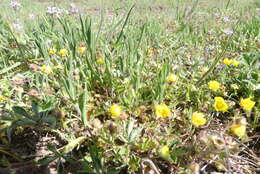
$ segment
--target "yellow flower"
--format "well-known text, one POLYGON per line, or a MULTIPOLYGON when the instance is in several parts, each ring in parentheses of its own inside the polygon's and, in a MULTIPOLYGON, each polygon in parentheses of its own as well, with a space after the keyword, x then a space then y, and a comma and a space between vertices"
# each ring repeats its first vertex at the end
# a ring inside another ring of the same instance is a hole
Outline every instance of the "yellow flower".
POLYGON ((240 137, 244 136, 246 133, 246 125, 242 124, 240 125, 235 125, 231 126, 231 131, 232 129, 233 133, 240 137))
POLYGON ((223 60, 223 64, 227 65, 228 66, 232 64, 232 60, 228 59, 230 58, 226 58, 223 60))
POLYGON ((52 70, 50 66, 46 65, 42 65, 41 68, 41 72, 45 73, 46 74, 51 74, 52 72, 52 70))
POLYGON ((116 118, 120 116, 122 112, 122 107, 114 104, 114 105, 111 106, 109 110, 109 111, 111 114, 112 118, 116 118))
POLYGON ((54 48, 50 48, 49 51, 50 56, 51 55, 55 55, 57 50, 54 48))
POLYGON ((240 102, 240 106, 244 108, 243 109, 248 111, 252 109, 254 106, 256 102, 252 101, 251 98, 247 98, 245 99, 241 99, 240 102))
POLYGON ((171 114, 171 112, 167 105, 163 104, 159 104, 161 105, 156 105, 155 108, 155 112, 157 117, 166 118, 170 116, 171 114))
POLYGON ((214 81, 211 81, 208 83, 209 89, 213 91, 217 91, 220 87, 220 83, 216 81, 212 80, 214 81))
POLYGON ((206 120, 203 113, 196 112, 192 114, 192 124, 196 126, 201 126, 205 124, 206 122, 206 120))
POLYGON ((86 51, 86 47, 79 47, 78 50, 80 54, 84 54, 86 51))
POLYGON ((161 151, 160 149, 161 154, 163 157, 167 157, 170 156, 170 150, 168 146, 167 145, 163 145, 165 146, 161 147, 161 151))
POLYGON ((228 106, 224 99, 221 97, 215 97, 215 100, 214 107, 216 110, 217 111, 224 111, 224 112, 228 110, 228 106))
POLYGON ((238 67, 240 63, 240 62, 236 60, 232 60, 232 65, 236 67, 238 67))
POLYGON ((0 96, 0 102, 3 102, 8 100, 8 98, 4 96, 0 96))
POLYGON ((174 74, 171 74, 167 77, 167 81, 171 83, 176 82, 178 77, 174 74))
POLYGON ((59 54, 63 57, 68 56, 68 50, 66 49, 61 49, 59 52, 59 54))
POLYGON ((104 59, 100 58, 98 58, 97 61, 98 64, 103 65, 105 63, 104 59))

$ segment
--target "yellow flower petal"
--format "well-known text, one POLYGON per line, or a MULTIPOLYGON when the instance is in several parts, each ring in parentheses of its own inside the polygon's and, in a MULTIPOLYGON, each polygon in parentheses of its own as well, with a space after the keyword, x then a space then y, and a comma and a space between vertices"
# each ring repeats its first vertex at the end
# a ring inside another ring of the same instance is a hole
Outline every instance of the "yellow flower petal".
POLYGON ((223 60, 223 64, 227 65, 228 66, 232 64, 232 60, 228 58, 226 58, 223 60))
POLYGON ((79 47, 78 50, 80 54, 84 54, 86 51, 86 47, 79 47))
POLYGON ((67 50, 63 48, 63 49, 60 50, 59 53, 62 57, 68 56, 68 50, 67 50))
POLYGON ((40 68, 42 73, 47 74, 51 74, 53 72, 51 67, 47 65, 42 65, 41 68, 40 68))
POLYGON ((252 101, 251 98, 247 98, 245 99, 241 99, 240 101, 240 105, 243 109, 248 111, 252 109, 254 106, 256 102, 252 101))
POLYGON ((215 97, 214 107, 216 111, 224 111, 224 112, 228 110, 228 106, 224 99, 221 97, 215 97))
POLYGON ((167 77, 167 81, 171 83, 174 82, 176 82, 178 78, 175 74, 171 74, 167 77))
POLYGON ((111 106, 109 110, 109 111, 111 114, 112 118, 116 118, 120 116, 122 112, 122 107, 118 105, 115 105, 115 104, 111 106))
POLYGON ((206 124, 206 120, 203 113, 200 113, 196 112, 192 114, 192 119, 191 117, 192 121, 192 124, 196 126, 201 126, 205 124, 206 124))
POLYGON ((55 55, 57 50, 54 48, 50 48, 49 51, 50 56, 51 55, 55 55))
POLYGON ((217 91, 220 87, 220 83, 216 81, 212 80, 214 81, 211 81, 208 83, 209 89, 213 91, 217 91))
POLYGON ((161 155, 164 157, 166 157, 170 156, 170 150, 168 146, 166 145, 162 147, 160 151, 161 151, 161 155))
POLYGON ((155 108, 155 113, 157 117, 166 118, 170 116, 171 114, 171 112, 167 105, 163 104, 159 104, 161 105, 156 105, 155 108))
POLYGON ((246 134, 246 125, 233 125, 231 128, 232 132, 237 135, 237 136, 242 137, 246 134))

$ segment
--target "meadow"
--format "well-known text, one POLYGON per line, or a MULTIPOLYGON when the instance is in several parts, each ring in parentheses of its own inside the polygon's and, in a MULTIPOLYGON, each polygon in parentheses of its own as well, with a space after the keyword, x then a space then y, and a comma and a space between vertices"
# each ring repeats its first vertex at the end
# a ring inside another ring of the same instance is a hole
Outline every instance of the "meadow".
POLYGON ((260 172, 260 120, 260 0, 87 0, 0 0, 0 25, 0 174, 135 174, 255 174, 260 172))

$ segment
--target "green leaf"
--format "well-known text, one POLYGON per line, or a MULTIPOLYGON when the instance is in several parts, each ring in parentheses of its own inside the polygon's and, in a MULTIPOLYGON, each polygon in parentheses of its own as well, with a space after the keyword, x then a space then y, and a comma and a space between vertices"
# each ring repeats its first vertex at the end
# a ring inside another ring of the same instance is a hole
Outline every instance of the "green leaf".
POLYGON ((75 148, 81 144, 86 140, 86 137, 82 136, 83 137, 80 137, 76 139, 73 140, 63 147, 57 150, 60 152, 63 153, 68 153, 70 152, 75 148))
POLYGON ((12 109, 16 114, 30 118, 31 117, 30 114, 27 113, 23 108, 18 106, 14 106, 12 109))
POLYGON ((81 113, 81 118, 84 125, 86 127, 88 123, 87 120, 87 90, 85 90, 79 97, 78 101, 78 105, 81 113))

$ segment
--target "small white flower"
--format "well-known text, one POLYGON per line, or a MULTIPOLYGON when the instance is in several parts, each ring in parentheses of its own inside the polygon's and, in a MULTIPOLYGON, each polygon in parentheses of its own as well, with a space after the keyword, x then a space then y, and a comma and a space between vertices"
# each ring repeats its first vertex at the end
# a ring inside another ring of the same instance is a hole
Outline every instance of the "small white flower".
POLYGON ((57 13, 57 7, 47 7, 47 9, 46 13, 50 15, 53 15, 57 13))
POLYGON ((29 19, 35 19, 36 17, 36 15, 31 13, 31 14, 28 15, 29 19))
POLYGON ((10 6, 16 10, 17 9, 22 6, 21 5, 19 2, 15 1, 11 1, 10 4, 10 6))
POLYGON ((72 14, 77 14, 79 11, 74 3, 72 3, 71 2, 70 7, 69 13, 72 14))
POLYGON ((13 23, 13 29, 18 31, 22 30, 23 27, 19 24, 17 23, 13 23))
POLYGON ((76 7, 77 6, 73 3, 70 3, 70 8, 75 9, 76 7))
POLYGON ((226 16, 224 16, 223 19, 224 22, 226 23, 230 22, 230 19, 226 16))

